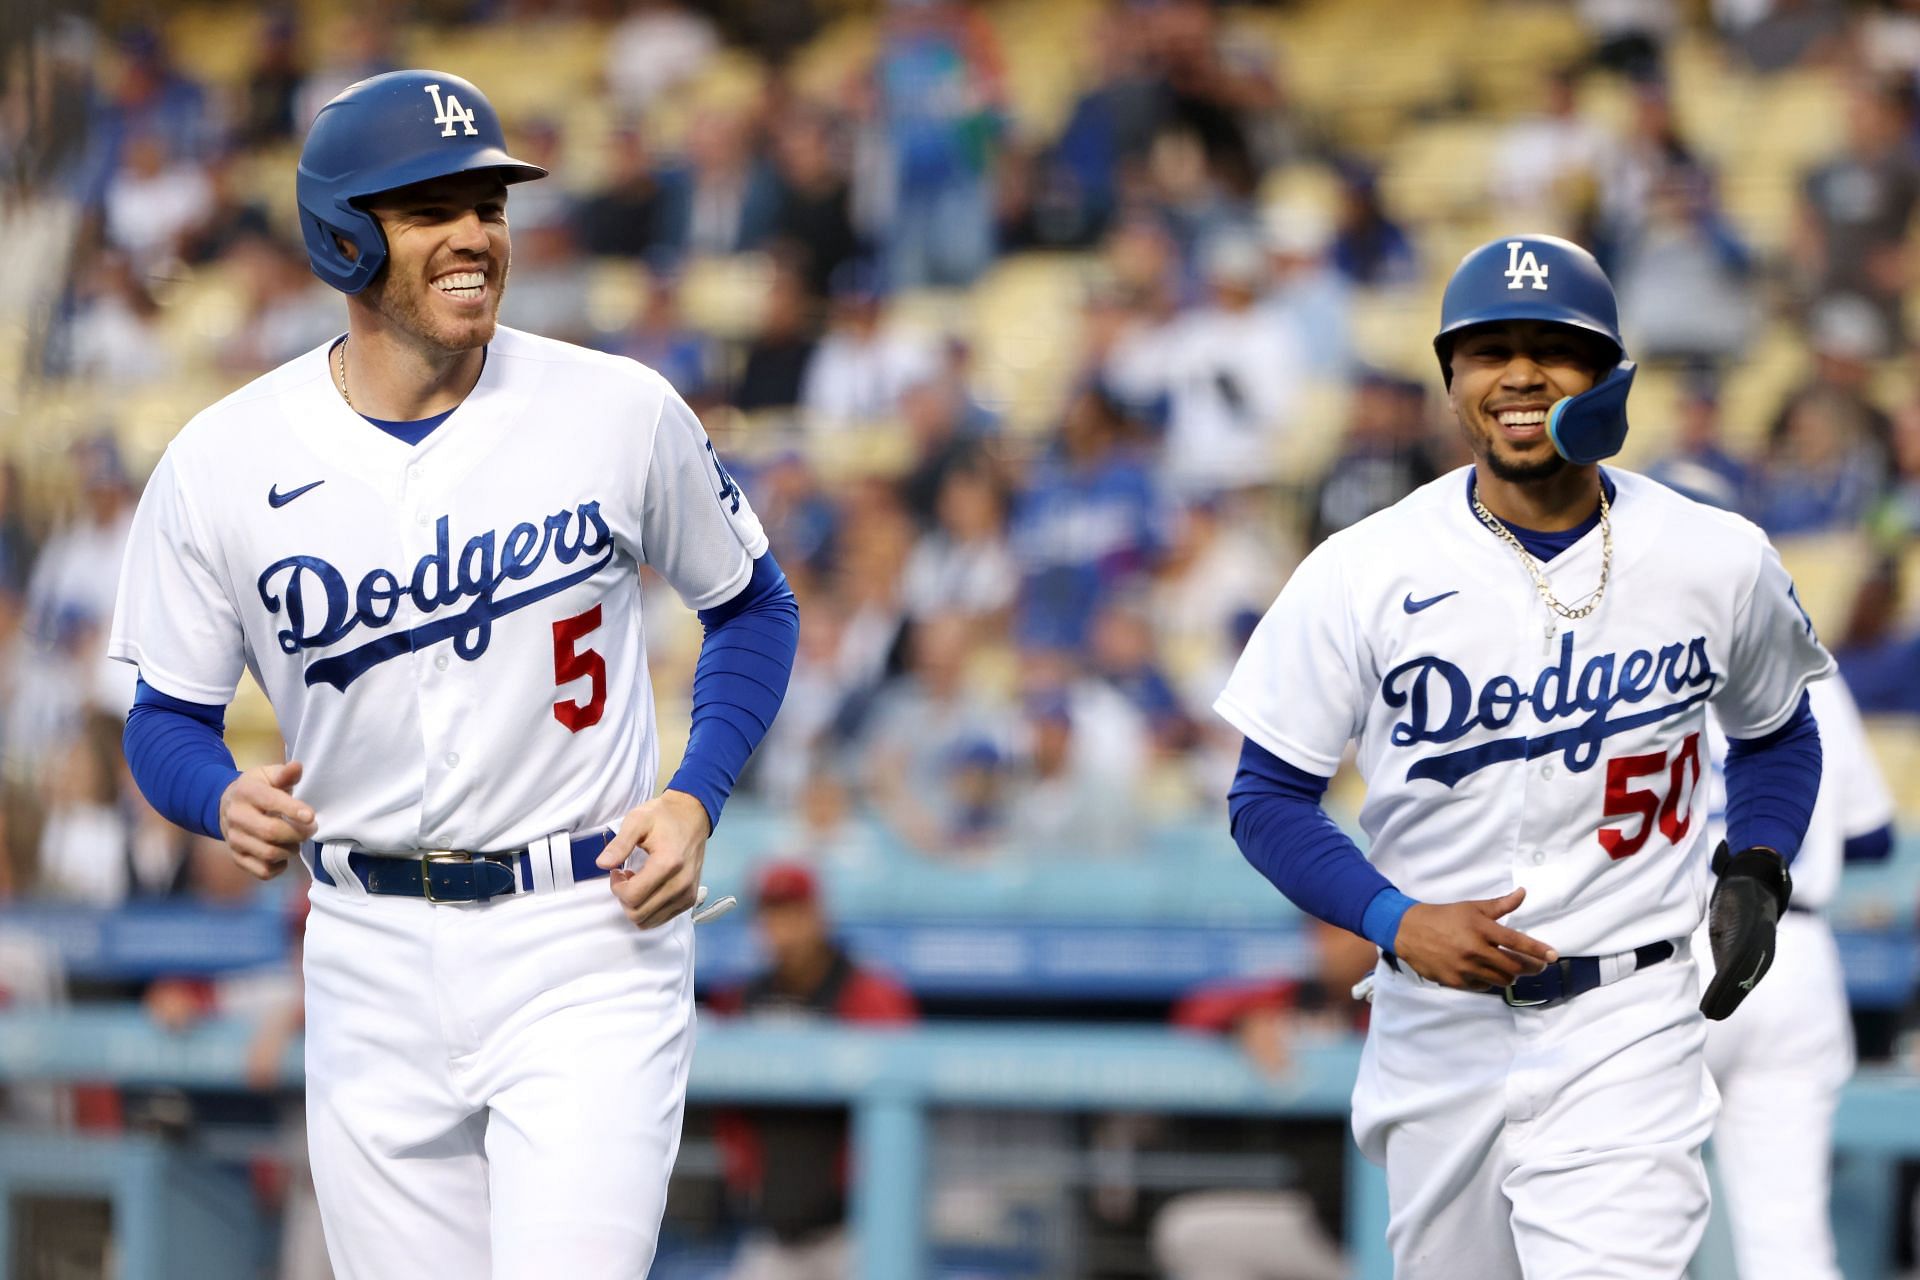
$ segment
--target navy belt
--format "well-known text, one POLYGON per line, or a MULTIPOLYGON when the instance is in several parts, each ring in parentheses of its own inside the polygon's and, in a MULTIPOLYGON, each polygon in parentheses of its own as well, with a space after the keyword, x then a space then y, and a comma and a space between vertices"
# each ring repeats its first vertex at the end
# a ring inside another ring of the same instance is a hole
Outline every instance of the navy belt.
MULTIPOLYGON (((348 867, 370 894, 424 898, 431 902, 485 902, 494 897, 534 891, 533 858, 548 855, 523 849, 496 853, 432 851, 421 854, 389 855, 356 851, 348 853, 348 867)), ((608 869, 597 866, 596 859, 610 841, 614 833, 603 830, 571 836, 571 862, 574 882, 608 876, 608 869)), ((316 881, 332 886, 338 884, 322 860, 318 844, 308 843, 310 864, 316 881)))
MULTIPOLYGON (((1564 957, 1538 974, 1519 977, 1508 987, 1485 989, 1487 994, 1499 994, 1510 1007, 1543 1007, 1567 1000, 1603 985, 1603 956, 1564 957)), ((1634 972, 1664 961, 1676 954, 1675 943, 1661 940, 1634 949, 1634 972)), ((1396 956, 1383 952, 1383 959, 1398 973, 1401 968, 1396 956)))

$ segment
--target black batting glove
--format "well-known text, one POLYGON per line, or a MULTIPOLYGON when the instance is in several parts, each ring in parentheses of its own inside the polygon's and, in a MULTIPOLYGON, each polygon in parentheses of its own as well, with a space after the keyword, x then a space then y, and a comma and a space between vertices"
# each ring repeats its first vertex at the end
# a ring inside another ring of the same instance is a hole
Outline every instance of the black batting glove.
POLYGON ((1775 952, 1777 920, 1790 899, 1791 882, 1783 857, 1771 848, 1754 847, 1729 855, 1727 843, 1723 840, 1713 856, 1712 867, 1718 877, 1709 906, 1709 934, 1716 972, 1701 1001, 1700 1010, 1709 1019, 1722 1020, 1730 1015, 1770 968, 1775 952))

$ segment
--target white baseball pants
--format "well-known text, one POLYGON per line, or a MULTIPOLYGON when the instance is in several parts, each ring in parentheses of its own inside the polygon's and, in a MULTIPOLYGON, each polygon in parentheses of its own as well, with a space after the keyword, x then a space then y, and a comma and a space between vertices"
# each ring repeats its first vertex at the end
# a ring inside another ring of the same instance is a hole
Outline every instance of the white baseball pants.
POLYGON ((1380 964, 1376 972, 1372 1022, 1355 1091, 1353 1132, 1366 1156, 1386 1166, 1391 1214, 1388 1235, 1398 1280, 1675 1280, 1684 1275, 1706 1225, 1710 1192, 1699 1152, 1712 1126, 1718 1099, 1702 1058, 1706 1020, 1698 1013, 1699 977, 1683 943, 1675 957, 1552 1007, 1511 1009, 1496 995, 1448 990, 1380 964))
POLYGON ((305 946, 307 1099, 312 1169, 332 1265, 339 1280, 639 1280, 651 1268, 670 1172, 677 1154, 693 1039, 693 926, 686 914, 653 932, 628 922, 603 880, 549 893, 517 895, 482 904, 437 904, 315 884, 305 946))
MULTIPOLYGON (((1715 1157, 1729 1209, 1735 1257, 1740 1280, 1840 1280, 1830 1219, 1832 1126, 1840 1092, 1853 1071, 1854 1055, 1844 978, 1835 941, 1827 922, 1817 915, 1789 912, 1780 919, 1774 965, 1729 1019, 1709 1024, 1706 1059, 1723 1098, 1714 1133, 1715 1157)), ((1712 975, 1711 955, 1700 938, 1702 982, 1712 975)))

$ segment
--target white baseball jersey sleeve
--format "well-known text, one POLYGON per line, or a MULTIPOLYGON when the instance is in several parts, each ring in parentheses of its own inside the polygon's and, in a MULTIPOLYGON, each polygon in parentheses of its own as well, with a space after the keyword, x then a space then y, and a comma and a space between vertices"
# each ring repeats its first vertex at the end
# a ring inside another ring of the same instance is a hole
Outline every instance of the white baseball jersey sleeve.
MULTIPOLYGON (((1758 736, 1785 723, 1807 685, 1833 669, 1765 536, 1750 523, 1692 502, 1631 472, 1608 468, 1618 488, 1611 515, 1613 555, 1606 593, 1591 616, 1571 622, 1549 610, 1515 551, 1478 522, 1468 503, 1469 471, 1457 470, 1325 542, 1305 560, 1257 628, 1215 708, 1254 742, 1303 771, 1331 777, 1351 741, 1368 788, 1360 822, 1370 838, 1369 859, 1405 893, 1430 902, 1493 898, 1524 884, 1529 896, 1508 922, 1571 955, 1613 953, 1691 934, 1705 906, 1705 711, 1711 701, 1738 737, 1758 736)), ((1553 593, 1572 608, 1587 602, 1601 577, 1604 538, 1597 528, 1542 567, 1553 593)))
POLYGON ((143 493, 128 551, 109 648, 163 694, 224 705, 246 667, 266 690, 292 757, 307 767, 298 792, 317 811, 319 837, 378 851, 514 848, 547 834, 610 824, 653 792, 658 758, 636 567, 651 564, 695 610, 722 603, 743 588, 767 540, 748 501, 720 463, 696 417, 660 376, 637 363, 501 327, 476 387, 450 417, 416 447, 378 430, 345 405, 333 385, 326 346, 285 365, 198 415, 172 443, 143 493))

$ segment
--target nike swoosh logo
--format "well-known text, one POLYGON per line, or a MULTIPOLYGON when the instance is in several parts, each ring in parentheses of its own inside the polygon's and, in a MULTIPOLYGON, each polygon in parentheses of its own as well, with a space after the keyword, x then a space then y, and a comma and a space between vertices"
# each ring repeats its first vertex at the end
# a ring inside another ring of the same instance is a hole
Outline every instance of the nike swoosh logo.
POLYGON ((1409 592, 1403 603, 1403 609, 1409 615, 1417 613, 1459 593, 1455 590, 1439 594, 1424 600, 1416 601, 1409 592))
POLYGON ((275 509, 279 509, 307 492, 326 482, 324 480, 315 481, 284 493, 278 492, 277 485, 271 486, 268 496, 269 506, 275 509))

